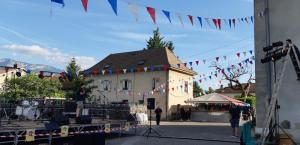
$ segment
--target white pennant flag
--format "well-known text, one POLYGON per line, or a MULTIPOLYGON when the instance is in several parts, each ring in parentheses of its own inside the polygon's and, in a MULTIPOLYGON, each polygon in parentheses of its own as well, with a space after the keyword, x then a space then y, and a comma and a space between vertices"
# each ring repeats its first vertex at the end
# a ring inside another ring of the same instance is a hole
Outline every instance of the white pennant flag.
POLYGON ((105 70, 102 70, 102 75, 106 74, 105 73, 105 70))
POLYGON ((178 13, 176 14, 182 26, 184 27, 184 22, 183 24, 182 16, 178 13))
POLYGON ((246 56, 246 52, 245 51, 243 52, 244 56, 246 56))
POLYGON ((126 74, 127 70, 128 69, 123 69, 124 74, 126 74))
POLYGON ((144 71, 146 72, 147 71, 147 67, 144 67, 144 71))
POLYGON ((128 8, 131 13, 132 11, 132 13, 134 16, 136 21, 138 21, 139 16, 139 12, 138 7, 137 5, 132 3, 128 3, 128 8))
POLYGON ((211 28, 211 24, 209 18, 205 18, 205 20, 208 26, 211 28))

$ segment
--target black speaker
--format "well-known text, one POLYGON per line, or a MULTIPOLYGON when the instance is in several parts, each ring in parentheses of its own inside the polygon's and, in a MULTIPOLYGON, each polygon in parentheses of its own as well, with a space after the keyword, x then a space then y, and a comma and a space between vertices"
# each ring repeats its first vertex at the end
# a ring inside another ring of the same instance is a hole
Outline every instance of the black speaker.
POLYGON ((147 109, 153 110, 154 108, 155 110, 155 98, 148 98, 147 101, 147 109))
POLYGON ((79 124, 91 124, 92 122, 92 117, 89 115, 82 115, 76 118, 76 123, 79 124))
POLYGON ((46 129, 46 130, 50 131, 57 130, 60 128, 57 122, 49 122, 51 123, 46 123, 44 124, 46 129))

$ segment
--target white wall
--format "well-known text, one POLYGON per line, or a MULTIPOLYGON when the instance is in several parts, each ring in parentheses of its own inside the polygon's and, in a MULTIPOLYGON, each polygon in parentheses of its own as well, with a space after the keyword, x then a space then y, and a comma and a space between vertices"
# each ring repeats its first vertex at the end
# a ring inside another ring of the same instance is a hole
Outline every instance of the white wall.
MULTIPOLYGON (((264 127, 263 123, 266 115, 266 111, 268 94, 270 81, 268 80, 268 76, 270 76, 268 72, 269 68, 267 64, 261 64, 260 59, 264 57, 265 53, 263 52, 262 48, 266 46, 267 42, 266 31, 266 22, 265 17, 259 18, 257 13, 264 11, 265 4, 265 0, 255 0, 255 45, 256 67, 256 78, 257 110, 257 127, 260 128, 264 127)), ((291 39, 300 48, 300 36, 299 29, 300 23, 299 18, 300 10, 299 8, 300 4, 300 0, 269 0, 270 24, 270 42, 279 41, 285 42, 286 39, 291 39)), ((279 92, 279 105, 281 106, 279 116, 280 114, 280 122, 283 120, 288 120, 291 122, 292 128, 287 131, 292 134, 299 143, 300 141, 300 94, 300 81, 298 81, 295 72, 289 57, 288 59, 288 63, 283 80, 282 85, 279 92)), ((277 66, 278 73, 281 69, 282 63, 280 62, 277 66)), ((272 80, 272 84, 275 82, 272 80)), ((273 79, 273 75, 271 78, 273 79)))
MULTIPOLYGON (((4 73, 0 74, 0 91, 2 91, 2 86, 4 85, 6 77, 8 79, 10 79, 16 77, 17 79, 17 76, 15 76, 16 72, 20 71, 18 70, 13 70, 11 69, 7 72, 9 73, 4 73)), ((22 71, 21 74, 21 76, 25 76, 26 74, 26 72, 22 71)))

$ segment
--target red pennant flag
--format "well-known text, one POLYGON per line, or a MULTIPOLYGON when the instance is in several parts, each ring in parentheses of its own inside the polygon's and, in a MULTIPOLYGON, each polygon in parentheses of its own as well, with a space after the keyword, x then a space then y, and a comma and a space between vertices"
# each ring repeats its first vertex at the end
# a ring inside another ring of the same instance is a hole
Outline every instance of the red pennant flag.
POLYGON ((221 19, 217 19, 217 23, 220 30, 221 28, 221 19))
POLYGON ((219 57, 216 57, 216 61, 218 62, 219 61, 219 57))
POLYGON ((188 15, 190 21, 193 26, 193 16, 192 15, 188 15))
POLYGON ((196 62, 195 60, 197 66, 199 63, 198 59, 196 62))
POLYGON ((201 83, 202 81, 200 78, 199 82, 201 83))
POLYGON ((235 26, 236 20, 234 19, 232 19, 232 21, 235 28, 235 26))
POLYGON ((238 58, 240 57, 240 53, 238 53, 236 54, 238 58))
POLYGON ((88 2, 88 0, 81 0, 82 2, 82 4, 84 8, 85 12, 87 12, 88 2))
POLYGON ((93 75, 97 75, 97 70, 93 70, 92 73, 93 75))
POLYGON ((164 65, 164 70, 167 71, 168 69, 168 65, 164 65))
POLYGON ((155 9, 151 7, 146 7, 148 12, 152 19, 154 23, 155 25, 156 23, 156 18, 155 13, 155 9))
POLYGON ((213 22, 216 28, 218 28, 218 24, 217 19, 213 19, 213 22))

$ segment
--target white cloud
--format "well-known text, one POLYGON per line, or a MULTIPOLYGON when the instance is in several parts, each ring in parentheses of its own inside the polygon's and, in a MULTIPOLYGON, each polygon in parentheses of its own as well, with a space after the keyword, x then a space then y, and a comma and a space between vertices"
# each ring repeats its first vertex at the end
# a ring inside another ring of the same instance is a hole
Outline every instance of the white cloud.
POLYGON ((57 63, 65 65, 69 62, 72 57, 74 57, 82 69, 86 69, 90 67, 96 63, 97 62, 95 58, 94 57, 84 56, 73 56, 69 54, 61 52, 58 48, 51 48, 53 49, 44 48, 38 45, 24 45, 13 44, 9 45, 4 45, 1 47, 7 50, 13 51, 13 53, 17 53, 31 56, 35 56, 40 57, 44 59, 53 64, 57 64, 57 63))

